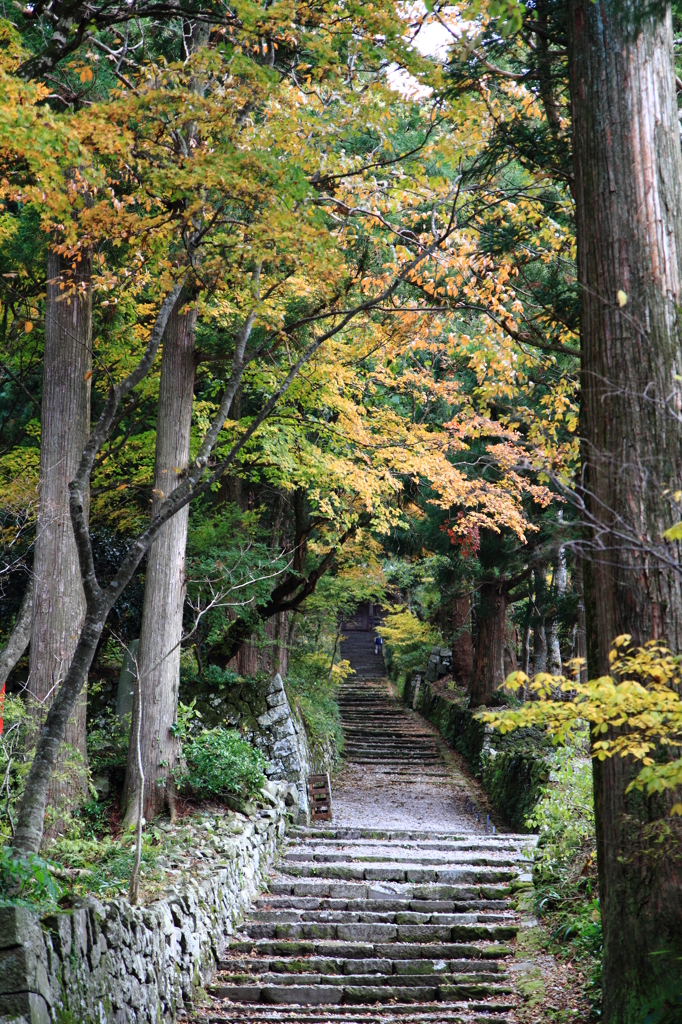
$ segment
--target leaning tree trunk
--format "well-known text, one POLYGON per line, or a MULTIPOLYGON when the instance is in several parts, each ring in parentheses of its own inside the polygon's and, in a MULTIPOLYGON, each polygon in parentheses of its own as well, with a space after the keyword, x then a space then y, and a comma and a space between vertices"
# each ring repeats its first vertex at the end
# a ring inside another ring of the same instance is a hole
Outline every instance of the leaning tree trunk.
POLYGON ((14 626, 5 646, 0 653, 0 688, 5 684, 8 677, 28 646, 30 641, 33 613, 33 585, 30 580, 17 616, 14 626))
MULTIPOLYGON (((659 637, 676 651, 682 650, 682 594, 680 574, 664 568, 645 547, 656 544, 673 519, 667 495, 682 482, 682 423, 679 418, 682 360, 680 323, 682 244, 682 166, 675 89, 671 19, 663 4, 645 5, 636 0, 569 0, 569 56, 573 122, 579 277, 582 293, 582 416, 584 473, 594 555, 584 566, 590 675, 607 672, 610 642, 619 634, 631 634, 635 645, 659 637)), ((638 766, 618 757, 595 765, 594 778, 600 893, 604 935, 603 1024, 640 1024, 655 1007, 660 1008, 679 978, 682 949, 682 863, 679 856, 682 827, 679 820, 666 818, 671 801, 624 793, 638 766)))
MULTIPOLYGON (((189 509, 188 505, 163 526, 148 554, 140 640, 137 653, 139 684, 135 692, 124 794, 127 824, 137 819, 140 781, 136 740, 141 694, 142 708, 140 738, 141 756, 145 780, 144 789, 143 816, 149 821, 167 805, 174 811, 172 772, 177 762, 178 742, 170 731, 176 719, 180 676, 180 660, 185 586, 184 571, 189 509)), ((155 464, 153 516, 166 495, 173 491, 179 482, 179 473, 188 463, 190 451, 190 433, 195 367, 196 306, 186 307, 186 297, 181 296, 169 320, 164 337, 159 392, 155 464)))
MULTIPOLYGON (((34 700, 36 725, 41 725, 71 662, 85 617, 85 600, 69 507, 69 482, 73 480, 89 435, 92 350, 91 258, 84 253, 67 280, 61 256, 52 251, 48 257, 39 480, 39 499, 34 560, 33 622, 31 636, 28 692, 34 700), (59 287, 65 283, 71 292, 59 287)), ((87 798, 86 691, 84 687, 66 732, 65 741, 83 760, 62 751, 60 765, 51 779, 48 804, 63 811, 87 798)))
POLYGON ((509 595, 505 587, 498 582, 486 582, 481 585, 478 621, 478 632, 473 670, 469 687, 470 705, 476 707, 490 704, 498 688, 505 681, 504 661, 506 613, 509 602, 509 595))

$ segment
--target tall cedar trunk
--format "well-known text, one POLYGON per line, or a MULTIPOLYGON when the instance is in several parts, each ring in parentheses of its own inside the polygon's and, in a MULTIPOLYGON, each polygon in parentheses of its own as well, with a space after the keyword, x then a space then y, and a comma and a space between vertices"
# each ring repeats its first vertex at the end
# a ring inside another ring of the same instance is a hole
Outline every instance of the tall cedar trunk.
POLYGON ((478 633, 474 665, 469 689, 471 706, 476 707, 490 704, 498 687, 503 683, 505 678, 504 667, 505 632, 506 613, 509 602, 509 595, 503 584, 496 582, 484 582, 481 588, 480 596, 478 633))
MULTIPOLYGON (((682 169, 676 101, 670 12, 639 16, 639 25, 630 23, 642 3, 607 0, 597 3, 569 0, 569 58, 573 119, 579 279, 582 286, 582 423, 588 508, 602 526, 598 538, 604 545, 584 567, 590 676, 607 671, 610 642, 619 634, 630 633, 636 645, 660 636, 674 651, 682 651, 682 595, 679 575, 669 572, 622 537, 626 533, 656 543, 672 520, 664 493, 682 481, 682 425, 665 406, 670 397, 680 409, 679 375, 682 371, 679 316, 682 244, 682 169), (618 290, 627 294, 627 306, 619 310, 618 290)), ((617 757, 595 765, 594 780, 600 890, 604 936, 604 1024, 641 1024, 652 1007, 661 1006, 672 985, 678 984, 682 951, 682 864, 679 857, 682 829, 679 819, 666 819, 666 802, 624 792, 638 766, 617 757)))
MULTIPOLYGON (((172 772, 177 760, 178 742, 170 731, 176 719, 180 674, 180 650, 185 592, 184 568, 189 510, 188 505, 163 526, 148 555, 138 660, 140 684, 136 689, 130 737, 136 737, 139 712, 139 692, 143 698, 140 741, 142 762, 145 777, 143 815, 149 821, 167 805, 174 811, 172 772)), ((186 306, 186 298, 181 295, 167 325, 163 343, 157 421, 153 515, 165 495, 173 491, 179 482, 178 471, 187 466, 190 450, 190 433, 195 367, 196 306, 186 306)), ((127 824, 137 818, 139 775, 136 743, 130 742, 124 793, 127 824)))
MULTIPOLYGON (((36 724, 41 724, 71 663, 85 615, 85 599, 69 508, 69 482, 73 479, 89 435, 92 356, 91 258, 83 255, 67 285, 76 289, 74 295, 59 286, 65 269, 60 256, 52 251, 48 257, 39 483, 39 500, 34 561, 33 619, 30 649, 29 693, 39 704, 35 710, 36 724)), ((84 686, 66 732, 64 741, 83 756, 83 766, 64 772, 65 755, 63 751, 49 787, 48 804, 65 809, 81 802, 88 794, 87 780, 86 719, 87 690, 84 686)))
POLYGON ((462 683, 466 683, 470 680, 473 669, 473 649, 471 631, 471 600, 469 594, 454 599, 452 610, 452 669, 453 679, 462 683))

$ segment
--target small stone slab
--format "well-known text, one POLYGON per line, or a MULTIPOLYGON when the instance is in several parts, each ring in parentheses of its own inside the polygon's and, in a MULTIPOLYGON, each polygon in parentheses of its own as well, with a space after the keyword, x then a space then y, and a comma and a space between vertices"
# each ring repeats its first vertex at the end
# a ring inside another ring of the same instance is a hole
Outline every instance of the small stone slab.
POLYGON ((375 942, 384 942, 388 939, 397 937, 397 926, 393 924, 358 923, 356 924, 340 924, 336 926, 338 939, 375 942))
POLYGON ((211 992, 217 997, 223 999, 227 999, 233 1002, 259 1002, 261 997, 261 987, 257 985, 250 986, 232 985, 211 986, 211 992))
POLYGON ((414 988, 390 986, 349 986, 344 989, 344 1002, 357 1004, 362 1003, 386 1003, 396 1001, 400 1003, 411 1003, 432 1001, 437 998, 437 988, 433 987, 414 988))
POLYGON ((400 925, 398 928, 398 938, 402 941, 426 942, 435 941, 449 941, 451 938, 451 929, 447 926, 423 925, 400 925))
POLYGON ((262 1001, 271 1004, 319 1005, 341 1003, 345 989, 341 987, 322 985, 313 985, 309 986, 264 986, 262 990, 262 1001))

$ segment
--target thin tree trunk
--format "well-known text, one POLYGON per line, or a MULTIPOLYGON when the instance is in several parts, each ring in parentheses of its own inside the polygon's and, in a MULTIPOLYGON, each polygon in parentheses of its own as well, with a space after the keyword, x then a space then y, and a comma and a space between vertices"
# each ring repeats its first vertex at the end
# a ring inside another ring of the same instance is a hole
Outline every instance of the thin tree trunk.
MULTIPOLYGON (((608 671, 608 647, 617 635, 631 634, 635 645, 660 637, 675 651, 682 651, 682 593, 679 575, 663 569, 639 544, 656 543, 674 518, 665 494, 682 480, 682 423, 670 413, 669 401, 680 407, 679 375, 682 370, 679 313, 682 296, 682 169, 677 112, 670 8, 627 0, 569 1, 569 59, 573 120, 579 280, 582 286, 582 401, 583 463, 593 554, 584 566, 590 676, 608 671)), ((682 865, 679 858, 682 824, 667 817, 671 799, 624 793, 639 766, 619 757, 593 764, 600 892, 604 937, 603 1024, 639 1024, 663 1004, 679 978, 682 953, 682 865)))
MULTIPOLYGON (((89 435, 92 347, 91 259, 83 253, 72 277, 65 275, 66 268, 59 254, 50 251, 47 269, 47 290, 41 426, 38 517, 33 570, 34 592, 28 692, 35 701, 36 726, 40 726, 69 668, 85 616, 85 599, 69 508, 69 482, 74 478, 89 435)), ((87 776, 86 719, 87 692, 84 686, 66 731, 65 742, 84 759, 82 766, 56 772, 50 784, 48 803, 63 810, 79 804, 88 795, 87 776)), ((61 765, 67 757, 62 753, 61 765)))
POLYGON ((490 704, 498 688, 503 684, 505 679, 504 668, 505 632, 506 613, 509 601, 509 595, 502 585, 496 582, 486 582, 481 585, 479 612, 479 625, 474 664, 469 690, 471 707, 476 707, 490 704))
POLYGON ((533 668, 534 674, 547 672, 547 640, 545 624, 546 600, 547 589, 546 584, 546 577, 547 567, 543 562, 534 572, 535 591, 534 592, 535 614, 533 631, 534 635, 533 668))
POLYGON ((0 655, 0 688, 4 685, 9 675, 26 650, 30 641, 33 615, 33 585, 30 580, 20 607, 15 624, 6 644, 0 655))
POLYGON ((522 669, 525 674, 528 675, 530 668, 530 648, 531 626, 529 619, 525 624, 522 641, 522 669))
MULTIPOLYGON (((572 586, 577 598, 577 618, 575 636, 574 657, 586 662, 587 655, 586 638, 586 625, 584 591, 583 572, 583 558, 581 553, 577 551, 572 576, 572 586)), ((588 677, 586 664, 583 664, 580 670, 580 681, 584 683, 588 677)))
MULTIPOLYGON (((151 547, 148 555, 138 660, 139 681, 135 691, 123 802, 126 809, 126 824, 135 823, 141 805, 145 820, 152 820, 167 804, 174 814, 173 770, 177 762, 178 741, 170 732, 176 718, 180 676, 180 650, 185 592, 184 569, 189 510, 187 506, 164 525, 151 547), (145 782, 144 803, 139 800, 140 775, 137 742, 140 694, 143 708, 139 742, 145 782)), ((196 306, 186 307, 186 297, 181 296, 166 328, 163 346, 157 422, 153 516, 166 495, 172 492, 179 482, 179 473, 188 463, 190 451, 190 433, 195 367, 196 306)))
MULTIPOLYGON (((550 673, 557 676, 562 674, 562 661, 559 636, 559 624, 558 615, 556 611, 551 614, 548 642, 548 668, 550 673)), ((565 596, 567 581, 567 570, 565 550, 562 546, 558 551, 557 560, 554 572, 553 592, 554 604, 565 596)))
POLYGON ((453 603, 451 623, 452 631, 452 668, 453 678, 461 683, 466 683, 470 680, 473 669, 473 649, 471 631, 471 596, 467 594, 456 598, 453 603))

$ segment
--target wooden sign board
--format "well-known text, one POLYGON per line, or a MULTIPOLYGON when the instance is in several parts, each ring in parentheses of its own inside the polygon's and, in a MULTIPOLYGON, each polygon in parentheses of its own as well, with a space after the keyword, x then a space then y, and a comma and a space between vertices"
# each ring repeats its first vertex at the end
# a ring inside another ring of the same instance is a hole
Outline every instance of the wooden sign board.
POLYGON ((311 817, 311 821, 332 820, 332 810, 331 789, 329 773, 308 776, 308 794, 311 817))

